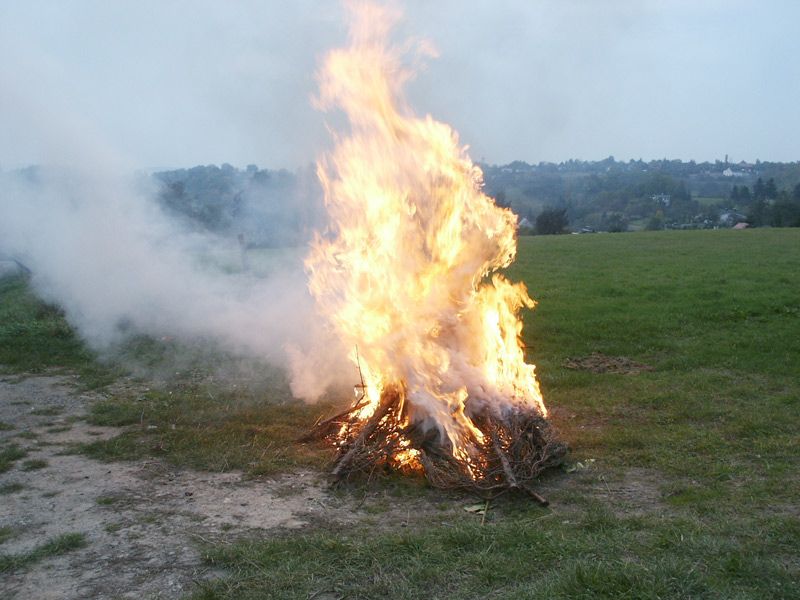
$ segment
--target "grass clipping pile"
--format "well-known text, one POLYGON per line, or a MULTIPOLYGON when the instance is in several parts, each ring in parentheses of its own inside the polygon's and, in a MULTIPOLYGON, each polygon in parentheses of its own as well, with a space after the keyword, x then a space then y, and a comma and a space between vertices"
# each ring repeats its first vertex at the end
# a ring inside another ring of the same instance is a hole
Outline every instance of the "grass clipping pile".
POLYGON ((365 404, 363 398, 358 400, 347 410, 317 424, 303 440, 322 439, 339 449, 331 473, 332 484, 336 484, 356 478, 369 479, 382 473, 421 471, 432 486, 441 489, 457 489, 475 493, 488 500, 511 491, 523 492, 544 506, 549 502, 533 489, 536 478, 545 470, 562 464, 568 447, 559 440, 554 429, 548 421, 533 409, 512 409, 499 418, 486 412, 472 416, 473 422, 483 435, 483 440, 474 444, 477 453, 464 458, 457 458, 449 441, 445 440, 436 427, 427 429, 410 421, 404 413, 407 405, 398 389, 384 390, 378 408, 368 419, 359 419, 358 414, 365 404))

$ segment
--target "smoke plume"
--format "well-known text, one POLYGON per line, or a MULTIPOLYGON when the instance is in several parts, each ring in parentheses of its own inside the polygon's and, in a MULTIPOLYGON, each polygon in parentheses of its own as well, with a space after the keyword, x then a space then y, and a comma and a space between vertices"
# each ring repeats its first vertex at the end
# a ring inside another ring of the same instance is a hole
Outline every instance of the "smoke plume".
POLYGON ((237 240, 192 230, 166 214, 156 202, 154 185, 150 177, 113 174, 94 168, 36 168, 0 175, 2 207, 0 222, 0 252, 22 261, 32 272, 31 281, 36 291, 46 300, 62 306, 67 318, 91 347, 102 351, 113 347, 134 333, 191 341, 209 339, 232 353, 255 357, 292 370, 292 389, 296 395, 310 400, 320 395, 332 380, 331 373, 343 373, 336 360, 342 353, 316 317, 301 264, 304 249, 280 253, 280 259, 268 266, 266 278, 241 267, 243 249, 237 240), (318 358, 322 350, 326 360, 318 358))

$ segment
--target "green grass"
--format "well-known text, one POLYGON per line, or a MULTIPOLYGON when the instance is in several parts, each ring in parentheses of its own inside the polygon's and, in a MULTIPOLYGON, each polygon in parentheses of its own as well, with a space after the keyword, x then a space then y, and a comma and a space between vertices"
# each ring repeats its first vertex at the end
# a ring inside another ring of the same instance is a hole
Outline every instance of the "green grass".
POLYGON ((0 545, 14 538, 18 535, 18 531, 16 531, 13 527, 7 526, 0 526, 0 545))
POLYGON ((11 572, 31 565, 51 557, 59 556, 71 551, 85 547, 87 544, 84 534, 78 533, 69 533, 60 535, 28 552, 19 554, 0 554, 0 573, 11 572))
POLYGON ((78 373, 85 387, 99 387, 112 381, 119 373, 98 362, 95 354, 88 350, 67 322, 62 312, 58 307, 42 302, 29 287, 26 276, 0 278, 0 365, 8 372, 41 372, 52 369, 68 369, 78 373))
POLYGON ((27 456, 27 451, 14 444, 10 444, 1 449, 0 450, 0 473, 6 472, 14 465, 16 461, 27 456))
POLYGON ((13 425, 0 421, 0 431, 9 431, 15 429, 13 425))
POLYGON ((212 391, 208 386, 178 385, 169 390, 150 391, 135 399, 113 399, 95 404, 88 418, 89 424, 103 426, 129 426, 123 433, 110 439, 83 444, 80 449, 84 454, 100 460, 131 460, 149 456, 157 456, 175 464, 214 471, 241 469, 253 475, 274 474, 297 466, 320 467, 330 459, 329 449, 313 444, 296 444, 295 440, 311 427, 319 414, 332 410, 328 404, 308 405, 292 399, 287 388, 276 383, 269 398, 248 390, 216 389, 212 391))
MULTIPOLYGON (((284 374, 262 365, 251 365, 260 372, 259 385, 224 386, 220 389, 193 383, 193 377, 225 364, 240 362, 214 348, 181 347, 176 341, 162 341, 138 335, 115 350, 117 363, 99 363, 93 353, 87 349, 69 326, 60 310, 37 299, 23 276, 0 279, 0 365, 15 372, 41 372, 47 369, 68 369, 79 374, 84 387, 95 388, 111 382, 122 373, 119 362, 134 363, 143 368, 174 372, 179 369, 186 377, 177 377, 169 389, 152 391, 141 397, 119 398, 97 404, 92 411, 90 424, 113 426, 136 425, 118 437, 85 445, 82 449, 92 457, 107 460, 159 456, 175 463, 211 470, 243 469, 253 474, 269 474, 297 466, 320 466, 328 460, 328 450, 317 446, 296 445, 292 442, 331 406, 324 403, 312 406, 292 399, 284 374)), ((30 413, 37 416, 55 416, 64 411, 61 406, 34 408, 30 413)), ((14 462, 0 452, 0 472, 9 469, 14 462)), ((48 432, 57 433, 60 427, 51 427, 48 432)))
MULTIPOLYGON (((762 229, 743 231, 650 232, 586 236, 528 237, 521 239, 519 256, 508 275, 525 282, 539 307, 525 316, 524 338, 555 424, 571 448, 570 460, 589 467, 550 475, 542 482, 552 506, 549 512, 520 499, 506 499, 490 509, 485 525, 463 511, 415 511, 431 495, 412 482, 405 493, 366 506, 346 529, 332 524, 204 548, 209 564, 226 568, 229 577, 197 588, 196 598, 272 598, 342 597, 353 598, 798 598, 800 526, 797 510, 800 482, 800 230, 762 229), (654 368, 635 375, 599 374, 568 369, 564 361, 593 353, 627 357, 654 368), (407 528, 392 524, 386 517, 407 502, 412 512, 407 528)), ((183 383, 130 398, 112 398, 95 406, 88 421, 95 425, 124 426, 121 436, 82 447, 92 457, 108 460, 155 456, 177 465, 216 470, 237 468, 256 474, 324 464, 326 450, 292 444, 326 407, 309 407, 292 401, 285 382, 278 376, 264 393, 183 383)), ((396 481, 378 483, 383 492, 396 481)))
POLYGON ((343 531, 332 526, 314 531, 207 548, 208 563, 229 569, 230 578, 198 589, 196 598, 304 598, 314 595, 361 598, 785 598, 798 597, 800 522, 797 516, 800 409, 800 230, 654 232, 630 234, 523 238, 510 277, 525 281, 539 308, 526 316, 525 338, 554 421, 571 447, 571 461, 595 460, 589 469, 546 477, 552 514, 514 499, 492 511, 485 527, 462 517, 420 516, 407 530, 358 524, 343 531), (565 360, 594 352, 631 358, 654 368, 636 375, 597 374, 566 369, 565 360), (632 480, 632 493, 613 495, 632 480))
POLYGON ((193 597, 207 599, 306 598, 326 593, 332 597, 361 598, 552 598, 556 599, 593 598, 790 598, 796 591, 796 575, 785 567, 795 556, 800 530, 796 522, 778 518, 753 518, 746 529, 719 521, 713 532, 698 518, 674 517, 622 518, 595 506, 589 508, 573 521, 542 517, 537 507, 487 525, 459 522, 380 533, 368 529, 273 537, 217 547, 206 552, 207 562, 235 573, 230 579, 204 585, 193 597))
POLYGON ((23 471, 30 471, 39 470, 48 466, 47 461, 42 459, 30 459, 23 462, 20 468, 23 471))
POLYGON ((9 495, 21 491, 26 488, 24 485, 16 482, 13 482, 0 485, 0 495, 9 495))
POLYGON ((119 530, 123 528, 123 524, 121 523, 109 523, 104 526, 104 531, 111 534, 117 533, 119 530))
POLYGON ((550 406, 576 415, 574 419, 555 419, 572 443, 576 457, 603 454, 605 462, 619 466, 648 466, 682 478, 700 477, 712 479, 720 495, 743 480, 774 487, 774 492, 785 498, 778 480, 790 472, 797 449, 798 405, 800 401, 800 272, 800 230, 754 230, 741 237, 738 231, 670 232, 523 240, 521 257, 511 274, 528 282, 531 295, 541 301, 537 311, 527 318, 525 340, 533 349, 529 357, 538 364, 543 390, 550 406), (632 377, 592 374, 563 369, 564 359, 595 351, 615 356, 623 355, 654 366, 655 370, 632 377))

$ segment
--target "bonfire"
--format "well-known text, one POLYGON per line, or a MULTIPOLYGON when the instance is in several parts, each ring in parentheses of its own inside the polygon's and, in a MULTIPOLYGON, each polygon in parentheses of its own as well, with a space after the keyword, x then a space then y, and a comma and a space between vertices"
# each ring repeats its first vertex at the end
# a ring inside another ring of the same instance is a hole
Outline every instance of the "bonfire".
POLYGON ((520 310, 535 307, 523 284, 510 282, 501 272, 516 258, 516 216, 483 193, 482 171, 472 163, 453 128, 430 117, 416 117, 405 99, 403 88, 414 74, 405 64, 406 53, 389 41, 396 14, 385 8, 367 4, 353 7, 348 47, 329 52, 319 74, 319 107, 344 113, 350 126, 335 135, 335 148, 317 163, 330 220, 329 229, 315 237, 305 264, 318 309, 348 349, 359 379, 354 401, 346 411, 318 424, 312 435, 329 441, 338 451, 332 475, 337 482, 387 469, 422 472, 433 486, 468 489, 490 497, 516 488, 544 502, 530 487, 542 470, 562 462, 566 449, 550 426, 533 364, 525 363, 520 310))

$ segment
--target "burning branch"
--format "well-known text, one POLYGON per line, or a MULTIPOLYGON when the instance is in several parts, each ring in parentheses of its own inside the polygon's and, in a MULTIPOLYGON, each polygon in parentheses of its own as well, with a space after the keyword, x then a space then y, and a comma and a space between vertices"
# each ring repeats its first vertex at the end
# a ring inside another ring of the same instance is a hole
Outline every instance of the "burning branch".
POLYGON ((367 420, 360 420, 355 415, 364 401, 358 399, 350 409, 319 424, 307 437, 327 440, 338 447, 339 452, 331 472, 332 483, 338 483, 356 477, 371 477, 378 467, 388 470, 420 470, 432 486, 443 489, 460 489, 476 493, 489 500, 514 489, 522 491, 545 507, 549 502, 530 487, 543 470, 561 464, 566 452, 566 446, 557 440, 550 424, 534 411, 514 411, 502 419, 485 413, 473 420, 487 441, 475 448, 475 460, 465 460, 454 455, 452 446, 436 428, 425 430, 417 424, 408 424, 402 414, 402 394, 394 389, 384 392, 377 409, 367 420))

